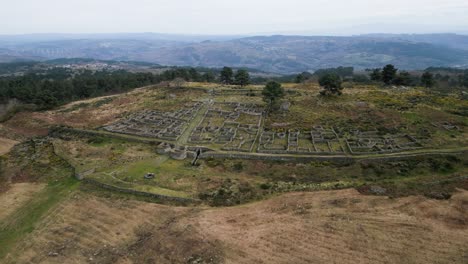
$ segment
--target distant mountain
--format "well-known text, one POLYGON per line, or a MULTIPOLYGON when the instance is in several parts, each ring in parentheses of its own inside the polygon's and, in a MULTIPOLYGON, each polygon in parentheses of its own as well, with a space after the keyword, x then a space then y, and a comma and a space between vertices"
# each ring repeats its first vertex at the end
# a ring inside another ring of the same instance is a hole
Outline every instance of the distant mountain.
POLYGON ((417 42, 426 43, 448 47, 456 49, 468 50, 468 36, 464 35, 452 34, 370 34, 364 36, 383 38, 391 40, 417 42))
POLYGON ((208 40, 221 41, 230 40, 245 37, 241 35, 188 35, 174 34, 152 33, 114 33, 96 34, 98 33, 90 34, 70 34, 52 33, 50 34, 33 34, 11 35, 0 35, 0 43, 20 43, 43 42, 71 40, 106 40, 110 39, 119 40, 156 40, 187 42, 199 42, 208 40))
POLYGON ((265 36, 238 38, 228 37, 199 36, 194 38, 160 34, 144 33, 139 34, 70 35, 60 36, 47 36, 54 38, 50 40, 45 36, 33 36, 39 40, 22 37, 0 37, 0 58, 22 59, 90 58, 107 60, 144 61, 167 65, 214 67, 230 66, 254 68, 269 72, 288 73, 317 70, 315 69, 340 66, 353 66, 357 68, 367 68, 380 67, 390 62, 403 69, 421 69, 431 66, 458 67, 468 67, 468 36, 452 34, 399 35, 381 34, 341 37, 301 36, 265 36))

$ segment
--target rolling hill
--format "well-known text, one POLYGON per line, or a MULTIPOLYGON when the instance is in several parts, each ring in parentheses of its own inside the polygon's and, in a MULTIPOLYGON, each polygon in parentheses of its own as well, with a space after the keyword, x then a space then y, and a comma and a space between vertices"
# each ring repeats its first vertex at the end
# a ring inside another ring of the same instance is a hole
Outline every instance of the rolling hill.
POLYGON ((357 68, 365 68, 380 67, 385 64, 392 63, 403 69, 421 69, 431 66, 468 67, 468 36, 451 34, 401 35, 370 35, 339 37, 315 36, 261 36, 237 38, 221 37, 177 37, 143 34, 105 34, 103 35, 70 35, 59 37, 50 37, 0 36, 0 57, 5 61, 32 59, 80 58, 89 58, 109 60, 140 61, 156 63, 164 65, 218 67, 229 65, 235 67, 248 67, 276 73, 290 73, 315 70, 321 68, 341 66, 353 66, 357 68))

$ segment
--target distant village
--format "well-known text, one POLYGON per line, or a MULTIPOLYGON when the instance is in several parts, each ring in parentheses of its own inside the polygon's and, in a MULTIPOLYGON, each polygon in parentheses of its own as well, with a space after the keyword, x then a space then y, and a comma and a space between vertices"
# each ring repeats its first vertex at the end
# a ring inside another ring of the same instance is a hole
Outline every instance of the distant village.
POLYGON ((64 68, 74 70, 90 70, 94 71, 107 70, 120 70, 128 68, 128 66, 126 67, 122 65, 109 64, 104 62, 93 62, 89 63, 83 63, 69 64, 55 65, 51 67, 49 67, 49 69, 56 68, 64 68))

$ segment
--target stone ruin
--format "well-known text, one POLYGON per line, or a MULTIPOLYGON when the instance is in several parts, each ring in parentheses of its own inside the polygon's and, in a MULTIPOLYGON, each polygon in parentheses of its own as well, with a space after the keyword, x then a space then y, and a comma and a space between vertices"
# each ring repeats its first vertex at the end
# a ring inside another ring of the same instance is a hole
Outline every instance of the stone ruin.
MULTIPOLYGON (((262 123, 264 116, 264 108, 254 104, 240 103, 215 103, 211 102, 200 102, 189 105, 182 109, 173 112, 145 111, 137 113, 104 128, 106 131, 162 139, 168 141, 176 141, 183 133, 204 104, 208 104, 208 108, 201 120, 191 133, 188 140, 189 144, 206 145, 218 145, 223 151, 254 152, 273 154, 297 154, 304 155, 311 154, 325 155, 344 154, 346 148, 352 154, 372 154, 398 152, 417 149, 422 147, 422 139, 408 134, 392 134, 382 135, 376 130, 367 131, 353 130, 342 131, 338 134, 334 128, 328 128, 316 125, 309 130, 290 129, 286 131, 270 131, 262 128, 262 123)), ((171 158, 180 160, 197 155, 192 151, 188 151, 187 148, 168 143, 161 143, 157 149, 158 154, 168 154, 171 158)), ((459 128, 451 123, 445 122, 437 126, 447 130, 458 130, 459 128)))
POLYGON ((378 130, 368 131, 363 131, 355 130, 346 140, 347 147, 352 154, 364 154, 387 153, 404 151, 418 149, 422 147, 418 140, 414 137, 410 135, 406 134, 383 135, 379 135, 378 130))
POLYGON ((211 105, 199 125, 194 130, 189 138, 189 142, 199 144, 221 144, 223 150, 251 152, 260 127, 264 110, 259 106, 251 104, 229 103, 216 103, 211 105))
POLYGON ((445 122, 437 123, 432 123, 432 125, 438 128, 447 130, 448 131, 459 131, 461 130, 460 127, 450 122, 446 121, 445 122))
POLYGON ((203 105, 202 103, 194 103, 196 104, 189 105, 182 109, 171 112, 164 112, 152 110, 149 110, 137 113, 115 123, 104 127, 104 130, 111 132, 118 133, 141 136, 144 137, 157 138, 165 140, 174 141, 178 139, 183 133, 187 127, 189 122, 193 119, 203 105))
POLYGON ((333 129, 326 129, 320 126, 316 126, 311 131, 301 131, 293 129, 289 129, 287 133, 283 132, 263 131, 261 134, 259 142, 258 152, 266 153, 287 154, 330 154, 345 153, 336 133, 333 129))
POLYGON ((183 160, 190 157, 191 158, 196 156, 196 152, 188 150, 189 149, 185 146, 177 146, 173 144, 165 143, 161 143, 157 146, 156 151, 157 153, 163 155, 169 155, 172 159, 179 160, 183 160))
POLYGON ((422 147, 420 140, 411 135, 406 134, 380 135, 377 130, 373 131, 362 131, 356 130, 352 131, 348 134, 339 135, 333 128, 325 128, 321 126, 316 126, 309 131, 302 131, 291 129, 286 132, 262 131, 259 138, 259 143, 257 151, 261 153, 282 154, 320 154, 322 155, 345 154, 345 145, 352 154, 372 154, 398 152, 417 149, 422 147))

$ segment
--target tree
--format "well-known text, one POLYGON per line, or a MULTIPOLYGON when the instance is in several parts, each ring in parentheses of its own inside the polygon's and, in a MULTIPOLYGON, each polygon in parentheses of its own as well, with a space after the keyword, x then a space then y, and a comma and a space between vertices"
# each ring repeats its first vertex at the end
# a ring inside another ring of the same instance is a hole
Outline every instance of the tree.
POLYGON ((342 66, 335 68, 329 68, 316 70, 313 75, 318 77, 319 78, 324 76, 328 74, 335 74, 341 77, 342 78, 348 77, 352 77, 354 73, 354 68, 352 67, 340 67, 342 66))
POLYGON ((377 69, 373 69, 371 74, 370 75, 371 80, 374 81, 380 81, 378 82, 382 81, 382 70, 379 68, 375 68, 377 69))
POLYGON ((393 80, 392 83, 396 85, 409 86, 413 85, 412 84, 412 81, 411 76, 408 72, 404 71, 403 71, 397 75, 393 80))
POLYGON ((214 82, 216 78, 214 74, 212 73, 214 72, 209 71, 205 73, 202 76, 202 80, 206 82, 214 82))
POLYGON ((194 68, 190 68, 189 70, 190 80, 191 80, 195 82, 199 82, 200 80, 200 75, 196 69, 194 68))
POLYGON ((34 71, 21 76, 0 76, 0 100, 16 99, 27 104, 35 104, 41 109, 49 109, 68 102, 79 99, 99 96, 111 93, 118 93, 128 91, 131 89, 158 83, 165 81, 169 82, 178 79, 170 84, 178 87, 183 86, 185 81, 197 77, 196 69, 190 69, 176 68, 167 70, 159 74, 145 73, 132 73, 124 70, 112 71, 90 71, 74 72, 68 69, 55 68, 41 72, 34 71))
POLYGON ((398 71, 393 65, 389 64, 383 68, 382 75, 382 80, 386 85, 390 85, 392 83, 396 76, 397 71, 398 71))
POLYGON ((47 109, 55 107, 60 104, 57 98, 53 96, 53 95, 50 91, 46 90, 41 90, 43 91, 40 91, 35 95, 34 102, 39 108, 40 109, 47 109))
POLYGON ((301 73, 302 74, 299 74, 295 77, 294 82, 297 83, 302 83, 306 80, 305 76, 301 73))
POLYGON ((299 74, 295 77, 294 82, 297 83, 302 83, 307 80, 313 75, 308 72, 303 72, 299 74))
POLYGON ((225 84, 232 84, 233 82, 233 71, 232 69, 228 67, 224 67, 221 72, 220 75, 220 81, 225 84))
POLYGON ((319 84, 325 89, 319 93, 322 95, 341 95, 342 93, 342 81, 340 77, 336 74, 329 74, 322 76, 319 80, 319 84))
POLYGON ((435 84, 435 82, 433 74, 427 71, 423 73, 420 80, 421 83, 424 87, 429 88, 433 87, 435 84))
POLYGON ((250 82, 250 76, 247 70, 241 69, 239 70, 238 70, 235 76, 235 84, 239 85, 242 87, 248 85, 250 82))
POLYGON ((353 77, 352 81, 356 83, 370 84, 370 80, 368 76, 364 74, 355 74, 353 77))
POLYGON ((465 70, 464 74, 461 76, 460 77, 460 82, 461 86, 466 87, 468 87, 468 70, 465 70))
POLYGON ((270 106, 276 103, 280 98, 284 97, 285 93, 285 92, 280 83, 272 81, 271 81, 267 83, 262 92, 263 98, 264 96, 264 101, 270 104, 270 106))

